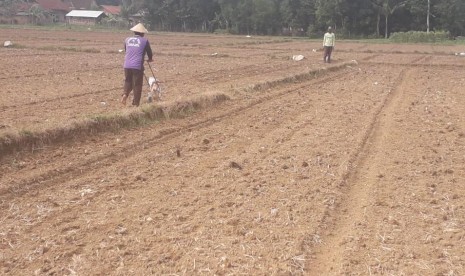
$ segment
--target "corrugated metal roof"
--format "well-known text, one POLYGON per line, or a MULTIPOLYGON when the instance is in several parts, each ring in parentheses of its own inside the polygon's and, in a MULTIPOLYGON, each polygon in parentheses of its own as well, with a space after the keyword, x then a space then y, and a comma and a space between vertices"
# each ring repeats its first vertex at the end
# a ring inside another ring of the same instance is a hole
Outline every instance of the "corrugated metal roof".
POLYGON ((83 10, 73 10, 67 14, 66 13, 66 17, 78 17, 93 18, 97 18, 104 13, 101 11, 83 10))

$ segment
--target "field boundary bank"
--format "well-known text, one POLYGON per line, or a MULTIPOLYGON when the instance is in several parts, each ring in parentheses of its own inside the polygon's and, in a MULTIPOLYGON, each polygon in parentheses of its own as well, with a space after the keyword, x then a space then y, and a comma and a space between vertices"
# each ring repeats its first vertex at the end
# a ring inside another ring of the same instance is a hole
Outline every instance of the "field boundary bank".
MULTIPOLYGON (((64 142, 73 138, 85 136, 118 129, 139 126, 155 121, 164 119, 184 117, 195 111, 201 110, 221 103, 230 99, 230 96, 224 93, 216 94, 205 94, 180 102, 175 102, 169 105, 164 105, 142 106, 139 110, 126 114, 96 115, 91 118, 65 126, 33 132, 35 131, 22 130, 17 133, 7 133, 0 137, 0 158, 16 151, 29 150, 33 151, 39 148, 50 144, 64 142)), ((286 83, 297 82, 314 79, 324 72, 336 71, 349 65, 357 64, 356 60, 329 67, 318 69, 272 81, 254 84, 248 87, 239 89, 246 93, 260 91, 270 89, 286 83)))
POLYGON ((274 88, 281 85, 289 83, 305 81, 313 79, 317 77, 321 74, 325 72, 330 72, 339 70, 344 68, 347 66, 356 65, 359 63, 355 60, 351 60, 353 61, 346 62, 333 66, 311 70, 307 72, 290 76, 275 80, 257 83, 241 89, 247 92, 260 91, 269 89, 274 88))
MULTIPOLYGON (((376 62, 369 60, 364 60, 363 64, 379 65, 391 67, 403 67, 420 68, 424 67, 425 68, 429 68, 450 69, 465 69, 465 65, 453 64, 436 64, 416 63, 410 63, 400 64, 381 62, 376 62)), ((420 61, 422 62, 426 62, 429 60, 425 59, 427 60, 420 61)))
POLYGON ((360 187, 360 183, 353 183, 362 173, 363 169, 368 161, 367 159, 371 153, 373 147, 377 147, 380 142, 378 137, 381 130, 382 120, 385 120, 382 115, 392 109, 392 105, 396 103, 396 99, 401 96, 402 91, 399 91, 405 81, 407 68, 400 71, 398 76, 394 83, 392 88, 374 115, 360 142, 350 158, 348 167, 353 168, 352 170, 348 170, 343 174, 339 184, 340 192, 343 196, 336 204, 336 208, 332 209, 328 208, 319 227, 315 233, 323 241, 321 245, 315 245, 311 246, 313 237, 308 237, 309 241, 305 242, 310 246, 306 250, 312 250, 316 253, 316 258, 309 261, 310 266, 315 270, 309 271, 311 275, 327 275, 330 273, 337 274, 342 272, 337 270, 339 265, 342 265, 344 251, 341 247, 341 238, 348 232, 344 231, 355 222, 357 217, 364 216, 360 210, 367 199, 367 191, 371 188, 367 186, 360 187), (328 224, 333 225, 331 233, 324 226, 328 224), (349 206, 353 207, 352 209, 342 210, 340 206, 349 206), (357 197, 357 200, 353 200, 356 195, 362 194, 363 198, 357 197), (334 229, 343 230, 341 231, 335 231, 334 229), (331 260, 330 256, 336 258, 331 260))
POLYGON ((91 136, 94 134, 126 128, 141 126, 148 123, 165 119, 185 117, 191 113, 208 107, 216 105, 224 101, 229 100, 229 96, 221 93, 216 94, 204 94, 185 101, 174 102, 168 105, 162 105, 143 106, 139 109, 135 111, 101 115, 95 115, 87 119, 67 125, 40 131, 35 131, 22 130, 17 133, 7 133, 0 137, 0 158, 17 151, 28 150, 34 151, 41 147, 55 143, 59 143, 74 139, 77 137, 91 136))

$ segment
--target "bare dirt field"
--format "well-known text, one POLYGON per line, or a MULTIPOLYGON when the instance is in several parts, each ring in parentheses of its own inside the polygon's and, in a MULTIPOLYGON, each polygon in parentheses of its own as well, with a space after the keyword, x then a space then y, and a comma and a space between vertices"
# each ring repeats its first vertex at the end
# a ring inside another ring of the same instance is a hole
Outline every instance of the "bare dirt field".
MULTIPOLYGON (((321 42, 302 39, 155 33, 148 36, 155 53, 156 74, 162 80, 165 93, 162 104, 166 107, 204 95, 225 95, 224 100, 170 119, 157 118, 143 124, 88 133, 31 148, 0 153, 0 275, 406 275, 465 275, 465 58, 453 56, 465 46, 374 44, 338 40, 331 65, 322 63, 321 42), (303 54, 304 60, 297 62, 290 57, 303 54)), ((145 111, 149 104, 136 108, 120 106, 118 101, 122 90, 122 41, 130 32, 60 31, 1 29, 1 41, 11 40, 17 47, 0 49, 0 138, 48 133, 84 121, 145 111)))

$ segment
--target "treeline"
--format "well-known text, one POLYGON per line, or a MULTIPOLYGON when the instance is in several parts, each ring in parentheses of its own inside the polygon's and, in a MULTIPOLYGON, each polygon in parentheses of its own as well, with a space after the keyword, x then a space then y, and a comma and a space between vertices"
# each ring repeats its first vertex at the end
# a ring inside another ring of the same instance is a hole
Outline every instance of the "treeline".
POLYGON ((123 11, 127 14, 141 10, 145 11, 144 20, 153 29, 167 31, 202 32, 224 32, 240 34, 275 35, 283 34, 309 36, 319 35, 329 26, 333 26, 340 36, 357 38, 362 37, 388 37, 391 32, 422 31, 445 31, 454 36, 465 35, 465 0, 122 0, 123 11))
MULTIPOLYGON (((389 37, 390 33, 397 32, 420 31, 438 31, 455 36, 465 36, 465 0, 95 0, 96 5, 121 5, 121 17, 128 19, 137 15, 142 15, 142 19, 151 29, 163 31, 206 32, 221 32, 237 34, 319 36, 328 26, 332 26, 337 32, 339 37, 354 38, 371 37, 389 37)), ((14 8, 23 2, 33 3, 35 0, 0 0, 0 10, 10 14, 14 14, 14 8)))

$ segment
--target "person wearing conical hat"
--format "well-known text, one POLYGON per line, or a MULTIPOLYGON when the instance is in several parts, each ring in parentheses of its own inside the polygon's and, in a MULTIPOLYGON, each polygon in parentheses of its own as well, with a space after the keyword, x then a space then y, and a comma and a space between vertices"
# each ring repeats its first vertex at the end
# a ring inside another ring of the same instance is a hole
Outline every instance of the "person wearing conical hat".
POLYGON ((134 35, 126 38, 124 47, 125 51, 124 70, 125 77, 124 88, 124 92, 122 96, 121 102, 124 106, 131 91, 133 91, 133 98, 132 105, 139 106, 142 92, 144 66, 143 66, 145 55, 148 55, 148 62, 152 62, 153 55, 149 40, 143 36, 149 31, 140 23, 129 29, 134 32, 134 35))

